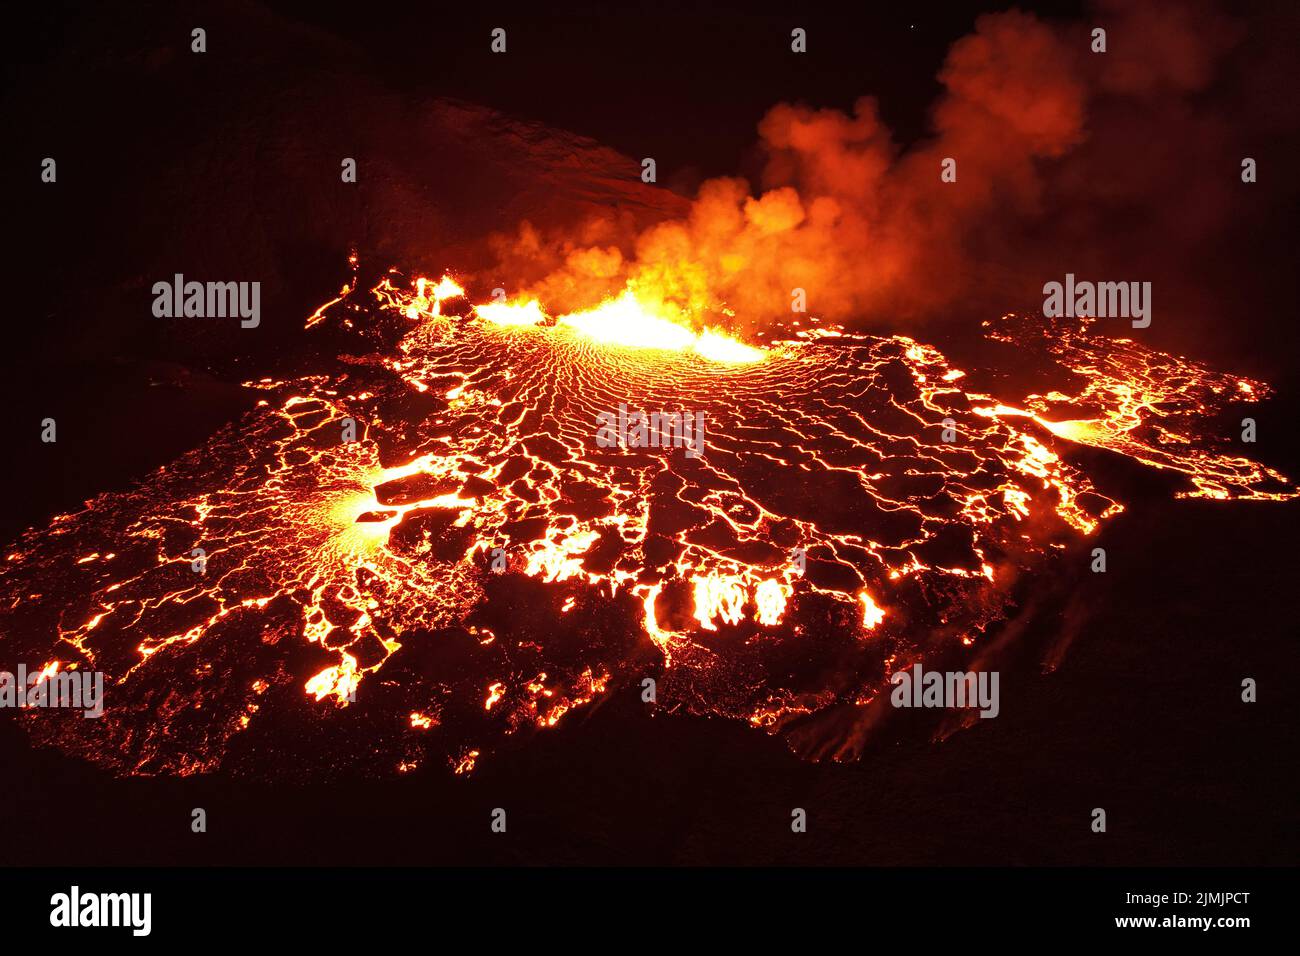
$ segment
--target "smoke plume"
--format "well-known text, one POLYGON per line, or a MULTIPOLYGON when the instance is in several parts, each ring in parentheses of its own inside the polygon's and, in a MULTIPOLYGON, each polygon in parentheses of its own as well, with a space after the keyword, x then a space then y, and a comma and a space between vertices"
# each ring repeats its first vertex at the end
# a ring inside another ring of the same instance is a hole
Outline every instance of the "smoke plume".
POLYGON ((1242 156, 1259 156, 1267 136, 1295 139, 1294 106, 1262 93, 1261 85, 1289 70, 1266 36, 1249 37, 1231 18, 1208 7, 1160 3, 1132 5, 1107 2, 1086 22, 1059 25, 1016 10, 979 17, 972 33, 953 44, 938 75, 944 91, 931 110, 932 137, 904 149, 894 141, 871 96, 860 98, 850 113, 785 103, 774 106, 759 123, 762 181, 718 177, 702 184, 687 216, 635 230, 628 216, 594 219, 581 230, 550 235, 528 223, 493 240, 501 275, 527 278, 528 290, 554 312, 590 307, 629 284, 644 297, 701 317, 725 313, 759 325, 790 313, 795 290, 804 289, 810 314, 846 324, 889 329, 934 320, 966 306, 1002 310, 1041 305, 1043 283, 1071 271, 1109 280, 1156 280, 1156 308, 1210 315, 1209 292, 1190 275, 1211 274, 1215 247, 1249 207, 1240 174, 1242 156), (1105 28, 1107 50, 1093 52, 1093 27, 1105 28), (955 162, 955 182, 940 178, 946 159, 955 162))

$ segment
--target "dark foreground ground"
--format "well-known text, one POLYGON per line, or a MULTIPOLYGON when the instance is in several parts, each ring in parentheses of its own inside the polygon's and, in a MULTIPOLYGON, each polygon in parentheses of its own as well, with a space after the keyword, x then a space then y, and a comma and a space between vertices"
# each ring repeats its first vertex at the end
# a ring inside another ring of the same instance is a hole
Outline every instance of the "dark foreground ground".
MULTIPOLYGON (((648 714, 633 690, 487 761, 467 780, 436 770, 390 779, 355 779, 341 767, 339 778, 306 787, 273 787, 227 778, 118 779, 51 752, 33 752, 15 721, 0 721, 0 761, 6 770, 0 810, 7 832, 0 857, 6 864, 294 864, 683 863, 1279 865, 1295 860, 1295 677, 1292 564, 1268 557, 1300 530, 1296 507, 1180 503, 1118 520, 1105 538, 1116 569, 1078 594, 1092 610, 1055 673, 1003 672, 1003 714, 935 744, 922 739, 879 748, 856 765, 805 764, 788 755, 780 741, 728 722, 648 714), (495 806, 508 809, 508 834, 490 834, 489 815, 495 806), (1240 702, 1239 681, 1249 675, 1259 682, 1259 703, 1240 702), (1093 807, 1107 809, 1108 833, 1093 834, 1088 825, 1093 807), (790 833, 792 807, 808 810, 808 833, 790 833), (208 833, 189 831, 193 807, 207 809, 208 833)), ((1050 616, 1035 626, 1049 636, 1063 624, 1050 616)))

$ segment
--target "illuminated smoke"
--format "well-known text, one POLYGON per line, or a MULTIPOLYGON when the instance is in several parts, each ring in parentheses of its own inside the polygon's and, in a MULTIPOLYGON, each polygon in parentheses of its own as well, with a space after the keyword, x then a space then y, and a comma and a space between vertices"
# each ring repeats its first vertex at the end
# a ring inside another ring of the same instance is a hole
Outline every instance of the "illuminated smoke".
MULTIPOLYGON (((646 303, 678 309, 700 323, 733 316, 761 326, 791 313, 792 290, 806 290, 810 314, 851 325, 889 328, 944 320, 945 310, 979 297, 998 308, 1034 308, 1044 279, 1062 272, 1061 249, 1077 271, 1142 268, 1160 277, 1220 233, 1229 213, 1236 166, 1216 154, 1246 137, 1230 133, 1231 104, 1198 110, 1191 96, 1202 93, 1241 33, 1229 19, 1196 6, 1155 3, 1104 6, 1090 22, 1105 23, 1113 40, 1106 55, 1092 55, 1085 24, 1054 25, 1017 11, 981 16, 972 34, 953 44, 938 77, 945 91, 932 109, 933 136, 903 151, 880 120, 875 99, 863 96, 849 113, 780 103, 757 126, 765 163, 760 183, 721 177, 702 184, 687 216, 634 231, 625 217, 594 217, 582 230, 551 234, 528 223, 495 239, 499 275, 525 281, 526 293, 559 310, 587 309, 629 287, 646 303), (949 156, 957 161, 957 182, 940 182, 940 163, 949 156), (1125 221, 1124 236, 1107 227, 1106 222, 1125 221), (1174 144, 1193 144, 1193 153, 1177 153, 1174 144)), ((1170 311, 1192 293, 1171 291, 1170 311)))

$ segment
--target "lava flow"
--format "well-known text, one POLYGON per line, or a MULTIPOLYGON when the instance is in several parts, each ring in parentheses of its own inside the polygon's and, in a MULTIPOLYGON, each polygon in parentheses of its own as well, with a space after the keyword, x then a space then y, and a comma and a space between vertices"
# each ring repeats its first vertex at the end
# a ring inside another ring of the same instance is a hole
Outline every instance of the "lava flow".
MULTIPOLYGON (((350 766, 398 773, 433 761, 462 774, 526 728, 549 728, 612 693, 639 695, 644 677, 655 678, 657 708, 737 719, 778 735, 826 716, 863 713, 891 672, 933 654, 971 653, 1009 615, 1025 577, 1043 573, 1124 506, 1098 491, 1072 451, 1084 444, 1172 473, 1189 497, 1279 499, 1296 495, 1283 475, 1221 449, 1204 424, 1227 403, 1265 398, 1267 386, 1055 320, 1005 315, 986 330, 1054 371, 1061 390, 1021 397, 980 394, 937 349, 904 336, 874 337, 819 326, 758 346, 697 322, 632 286, 590 311, 553 316, 539 300, 494 301, 474 307, 455 279, 406 281, 392 270, 372 284, 355 278, 307 320, 308 336, 327 336, 347 352, 314 374, 246 383, 261 396, 257 409, 126 493, 105 494, 21 537, 7 552, 0 580, 0 666, 104 671, 105 716, 22 713, 32 738, 125 774, 238 772, 310 774, 350 766), (698 457, 674 447, 606 447, 597 441, 597 416, 619 410, 701 414, 708 427, 698 457)), ((829 728, 814 755, 852 757, 856 744, 829 728)))

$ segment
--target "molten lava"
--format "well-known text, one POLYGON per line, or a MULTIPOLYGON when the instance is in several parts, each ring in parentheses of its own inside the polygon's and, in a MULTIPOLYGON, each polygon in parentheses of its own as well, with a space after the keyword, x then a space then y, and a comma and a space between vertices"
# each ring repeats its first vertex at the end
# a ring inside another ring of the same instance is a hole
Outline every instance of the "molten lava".
POLYGON ((553 325, 574 331, 580 337, 605 345, 694 353, 717 363, 741 363, 761 361, 765 353, 716 329, 695 332, 676 308, 659 303, 644 302, 631 288, 626 288, 622 293, 589 310, 563 315, 552 322, 535 298, 514 302, 495 302, 474 306, 475 315, 496 325, 507 326, 530 326, 553 325))
MULTIPOLYGON (((1015 604, 1013 581, 1042 571, 1124 506, 1099 492, 1070 451, 1086 444, 1183 477, 1185 496, 1283 500, 1297 492, 1281 474, 1229 452, 1202 431, 1208 414, 1230 402, 1262 400, 1267 386, 1070 325, 1011 315, 989 324, 988 334, 1057 369, 1061 390, 1019 397, 979 394, 937 349, 904 336, 876 337, 827 328, 757 347, 671 307, 645 287, 621 289, 592 310, 551 317, 535 298, 472 305, 455 279, 405 281, 392 270, 372 285, 354 278, 306 321, 311 333, 342 337, 349 353, 315 374, 246 383, 262 396, 257 409, 128 492, 104 494, 13 544, 0 575, 0 647, 5 661, 106 672, 106 715, 97 721, 23 717, 33 737, 123 773, 189 773, 216 769, 318 772, 350 756, 404 772, 433 759, 462 774, 523 728, 547 729, 591 702, 656 676, 659 700, 695 713, 725 715, 774 732, 869 706, 890 672, 928 654, 980 644, 1015 604), (597 416, 619 407, 701 410, 709 420, 705 453, 694 459, 673 448, 602 447, 595 441, 597 416), (357 424, 356 441, 342 440, 345 418, 357 424)), ((851 757, 855 744, 839 737, 822 752, 851 757)))

